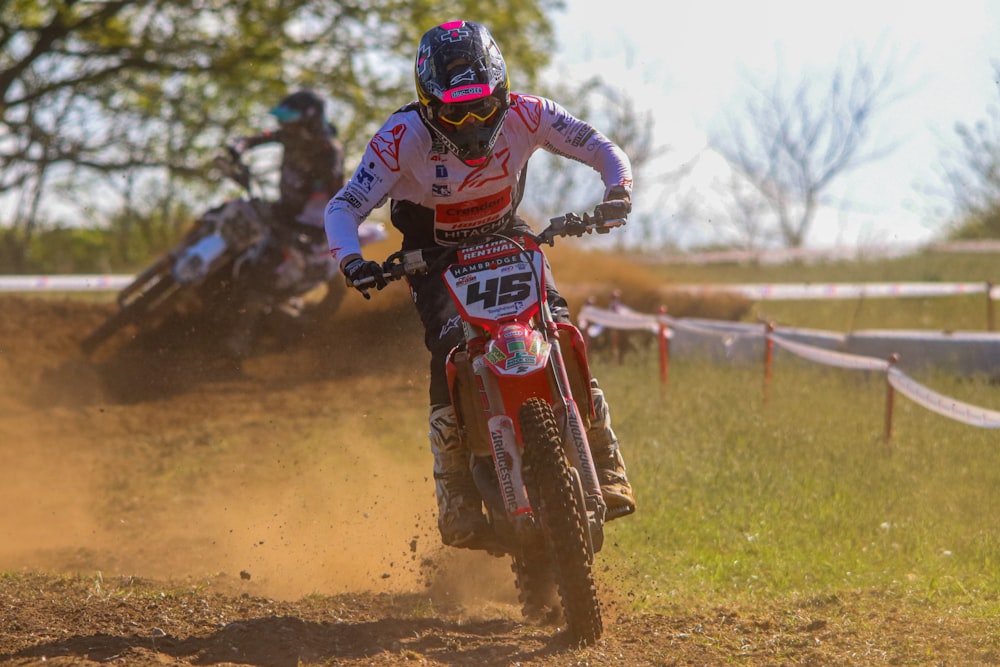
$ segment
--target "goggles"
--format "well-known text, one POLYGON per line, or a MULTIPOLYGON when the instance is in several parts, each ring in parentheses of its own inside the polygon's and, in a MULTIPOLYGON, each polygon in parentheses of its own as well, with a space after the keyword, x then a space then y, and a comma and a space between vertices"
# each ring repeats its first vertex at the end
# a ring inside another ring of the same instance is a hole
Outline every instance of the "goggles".
POLYGON ((438 119, 458 128, 471 119, 482 122, 486 122, 495 115, 501 106, 501 101, 492 95, 467 102, 449 103, 442 105, 437 115, 438 119))
POLYGON ((284 106, 278 106, 270 109, 270 114, 276 117, 280 124, 284 124, 300 121, 303 115, 301 111, 291 109, 284 106))

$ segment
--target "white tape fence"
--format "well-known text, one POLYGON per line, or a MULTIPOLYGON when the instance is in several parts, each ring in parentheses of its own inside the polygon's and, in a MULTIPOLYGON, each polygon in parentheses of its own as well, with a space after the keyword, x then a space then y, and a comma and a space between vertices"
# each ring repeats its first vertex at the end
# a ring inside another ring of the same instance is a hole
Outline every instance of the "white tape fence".
MULTIPOLYGON (((700 294, 727 292, 735 293, 754 300, 787 300, 922 297, 985 294, 992 300, 1000 300, 1000 287, 988 282, 873 282, 869 283, 772 283, 712 284, 675 284, 670 286, 671 290, 700 294)), ((38 290, 73 291, 119 289, 129 283, 135 277, 130 275, 8 275, 0 277, 0 291, 33 291, 38 290)))
POLYGON ((54 292, 93 291, 116 291, 122 289, 132 281, 135 276, 129 275, 14 275, 0 276, 0 292, 25 292, 48 291, 54 292))
POLYGON ((873 282, 869 283, 757 283, 704 285, 700 284, 683 284, 671 285, 672 290, 697 294, 728 292, 739 294, 753 300, 795 300, 929 297, 983 294, 994 300, 1000 299, 1000 288, 989 282, 873 282))
MULTIPOLYGON (((961 423, 983 428, 1000 428, 1000 412, 969 404, 938 393, 917 382, 898 367, 899 354, 893 354, 884 359, 842 351, 847 337, 827 332, 719 321, 674 318, 664 313, 652 314, 639 313, 621 305, 615 305, 613 309, 602 309, 587 303, 578 314, 580 329, 592 337, 614 330, 648 331, 657 335, 660 345, 661 380, 667 382, 671 345, 676 345, 683 336, 694 336, 717 343, 716 347, 728 360, 741 356, 764 360, 766 393, 771 371, 772 351, 774 344, 799 357, 812 362, 847 369, 886 373, 888 395, 886 416, 886 441, 890 440, 892 427, 892 392, 897 391, 924 408, 961 423), (763 344, 763 350, 748 348, 747 343, 763 344)), ((1000 359, 1000 334, 983 334, 976 339, 990 345, 990 358, 1000 359)))

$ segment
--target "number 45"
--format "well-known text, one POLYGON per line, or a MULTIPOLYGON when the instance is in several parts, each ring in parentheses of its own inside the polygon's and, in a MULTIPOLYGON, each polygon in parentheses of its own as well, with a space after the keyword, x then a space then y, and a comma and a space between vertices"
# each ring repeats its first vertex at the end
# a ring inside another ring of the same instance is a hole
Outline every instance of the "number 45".
POLYGON ((471 305, 481 301, 484 308, 491 308, 497 306, 525 300, 531 293, 531 285, 532 275, 530 271, 490 278, 485 281, 472 283, 468 287, 465 300, 467 305, 471 305))

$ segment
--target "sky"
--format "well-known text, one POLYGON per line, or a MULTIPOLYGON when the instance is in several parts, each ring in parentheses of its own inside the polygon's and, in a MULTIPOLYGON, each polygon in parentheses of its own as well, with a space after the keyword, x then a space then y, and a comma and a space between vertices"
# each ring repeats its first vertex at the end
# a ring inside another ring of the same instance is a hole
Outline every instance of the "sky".
MULTIPOLYGON (((599 73, 606 81, 629 91, 639 111, 653 110, 656 145, 669 145, 680 162, 697 155, 726 107, 740 99, 748 77, 766 85, 780 72, 798 81, 807 73, 830 73, 857 47, 879 62, 890 62, 902 98, 885 109, 876 127, 895 147, 890 155, 844 177, 837 193, 852 202, 847 212, 828 208, 819 218, 806 246, 855 246, 879 243, 919 244, 932 240, 942 229, 940 210, 945 201, 925 194, 927 186, 943 187, 937 162, 946 146, 956 147, 955 123, 972 123, 987 116, 989 105, 1000 101, 992 64, 1000 61, 1000 2, 956 0, 950 3, 918 3, 893 0, 841 0, 836 3, 783 0, 699 0, 688 2, 653 0, 568 0, 566 9, 554 13, 559 45, 554 69, 574 81, 599 73)), ((635 183, 634 204, 660 199, 655 183, 635 183)))

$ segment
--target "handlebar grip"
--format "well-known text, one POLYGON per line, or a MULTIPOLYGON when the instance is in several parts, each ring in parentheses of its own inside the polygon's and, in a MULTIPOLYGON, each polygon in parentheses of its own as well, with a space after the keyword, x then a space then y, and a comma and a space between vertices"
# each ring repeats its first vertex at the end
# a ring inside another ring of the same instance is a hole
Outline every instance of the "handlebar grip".
MULTIPOLYGON (((366 295, 365 290, 372 288, 376 285, 376 279, 370 275, 354 281, 347 279, 348 286, 353 287, 366 295)), ((405 270, 402 266, 397 265, 389 269, 383 269, 383 277, 388 283, 399 279, 406 275, 405 270)))
MULTIPOLYGON (((374 277, 369 276, 367 277, 353 281, 348 281, 349 285, 358 289, 366 289, 374 286, 376 282, 374 277)), ((384 273, 383 276, 387 281, 392 281, 397 277, 390 273, 384 273)))
POLYGON ((626 225, 627 219, 623 217, 620 218, 601 221, 603 222, 595 228, 599 235, 609 233, 612 229, 626 225))

